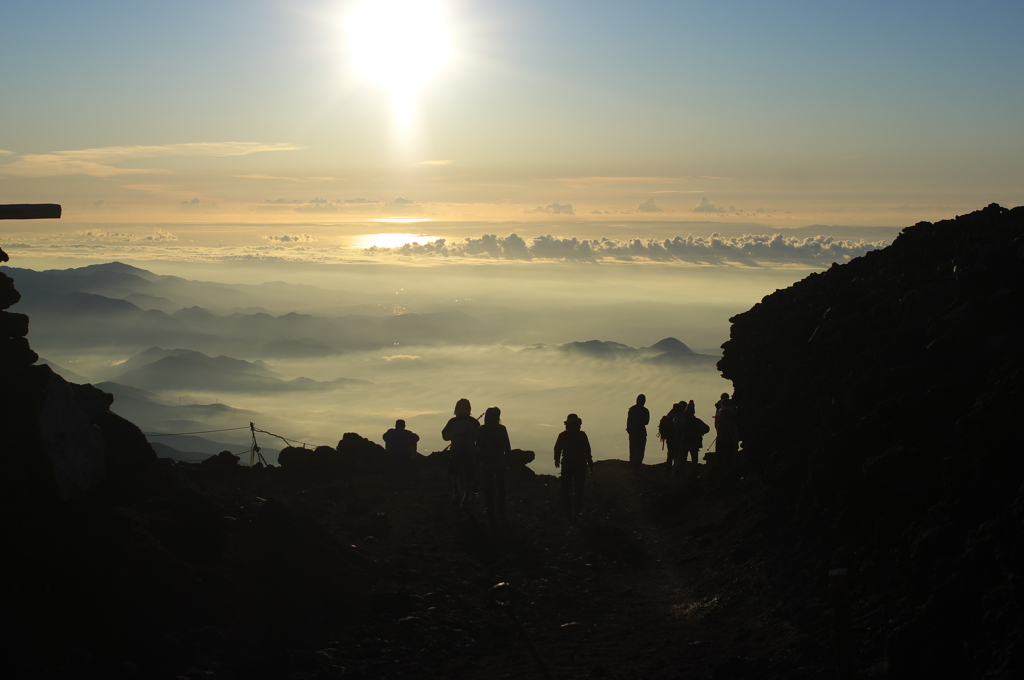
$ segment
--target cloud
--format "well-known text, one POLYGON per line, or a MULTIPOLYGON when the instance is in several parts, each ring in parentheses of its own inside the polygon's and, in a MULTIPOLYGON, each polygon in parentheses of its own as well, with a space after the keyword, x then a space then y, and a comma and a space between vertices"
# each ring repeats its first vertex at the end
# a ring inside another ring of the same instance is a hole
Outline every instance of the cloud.
POLYGON ((281 151, 296 150, 301 148, 290 144, 277 143, 271 144, 255 142, 206 142, 163 145, 104 147, 97 148, 59 151, 43 154, 28 154, 20 156, 14 161, 0 167, 0 173, 24 177, 48 177, 81 174, 103 178, 129 174, 152 174, 169 172, 164 169, 119 167, 111 164, 123 161, 150 158, 190 156, 202 156, 221 157, 240 156, 267 151, 281 151))
POLYGON ((166 184, 125 184, 121 187, 137 191, 141 191, 159 194, 163 194, 171 192, 175 189, 172 185, 166 184))
MULTIPOLYGON (((284 198, 266 199, 256 206, 254 210, 268 212, 292 211, 303 213, 336 213, 351 209, 356 209, 366 206, 381 205, 381 201, 361 197, 352 199, 337 199, 337 200, 315 197, 307 199, 288 199, 284 198)), ((413 201, 398 197, 391 203, 385 205, 392 207, 402 207, 416 205, 413 201)))
POLYGON ((263 239, 274 242, 283 243, 311 243, 316 242, 317 239, 313 236, 308 234, 298 234, 296 235, 279 235, 281 236, 266 235, 262 236, 263 239))
POLYGON ((209 212, 218 210, 219 206, 215 203, 205 201, 201 201, 198 197, 190 200, 184 200, 180 202, 178 209, 189 212, 209 212))
POLYGON ((312 182, 339 181, 345 179, 338 177, 316 176, 300 177, 278 176, 256 173, 244 174, 235 175, 234 177, 242 179, 274 180, 277 181, 302 182, 312 182))
POLYGON ((253 173, 255 174, 249 174, 235 175, 236 178, 247 179, 260 179, 284 181, 289 181, 294 179, 294 178, 283 176, 277 176, 253 173))
POLYGON ((84 238, 88 241, 98 241, 124 243, 164 243, 178 241, 178 235, 157 228, 153 233, 146 235, 137 235, 132 232, 113 232, 101 229, 92 229, 78 232, 78 235, 84 238))
POLYGON ((736 208, 731 206, 728 208, 720 207, 711 201, 706 197, 702 197, 699 204, 692 209, 692 212, 709 213, 721 213, 736 212, 736 208))
POLYGON ((654 212, 661 212, 662 208, 657 205, 653 198, 650 198, 645 201, 639 204, 636 210, 639 212, 645 212, 649 213, 654 212))
POLYGON ((397 206, 408 205, 415 205, 414 201, 398 196, 389 204, 392 205, 397 206))
POLYGON ((427 160, 425 161, 421 161, 416 164, 421 165, 429 165, 444 166, 451 165, 455 162, 452 160, 427 160))
POLYGON ((533 209, 527 209, 523 212, 530 213, 563 214, 574 215, 574 207, 570 204, 564 204, 552 203, 546 206, 538 206, 533 209))
POLYGON ((308 200, 279 198, 265 200, 260 204, 256 206, 256 211, 291 211, 307 213, 334 213, 339 211, 339 207, 330 200, 317 197, 308 200))
POLYGON ((390 255, 438 258, 479 258, 523 261, 537 259, 586 262, 623 261, 685 262, 704 264, 740 264, 750 266, 795 264, 817 266, 846 261, 887 246, 887 241, 839 240, 823 236, 803 237, 779 235, 745 235, 737 237, 724 237, 716 233, 709 237, 679 236, 669 239, 633 239, 629 240, 560 238, 548 235, 526 240, 514 233, 504 238, 492 234, 450 242, 446 238, 422 243, 415 242, 392 248, 372 247, 365 250, 366 254, 379 256, 390 255))
POLYGON ((160 229, 156 229, 153 234, 141 237, 140 240, 144 241, 157 242, 178 241, 178 236, 172 233, 164 231, 160 229))
POLYGON ((0 156, 10 155, 14 155, 15 152, 9 151, 8 150, 0 149, 0 156))
POLYGON ((678 184, 687 180, 683 177, 634 176, 588 176, 590 177, 556 178, 552 181, 568 184, 575 187, 605 186, 615 184, 678 184))

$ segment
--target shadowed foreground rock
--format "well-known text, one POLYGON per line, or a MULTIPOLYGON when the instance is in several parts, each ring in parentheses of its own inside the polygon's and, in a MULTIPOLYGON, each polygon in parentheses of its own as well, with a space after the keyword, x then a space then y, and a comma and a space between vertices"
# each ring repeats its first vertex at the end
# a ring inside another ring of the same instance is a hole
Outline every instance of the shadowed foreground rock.
POLYGON ((767 481, 773 536, 789 553, 774 564, 778 586, 797 595, 805 578, 822 592, 828 567, 851 569, 861 668, 884 667, 890 677, 986 677, 986 672, 1018 677, 1024 670, 1024 601, 1020 587, 1024 534, 1024 463, 1021 422, 1024 329, 1024 208, 991 207, 937 224, 921 223, 904 230, 891 246, 798 282, 736 317, 719 368, 734 385, 745 451, 767 481))

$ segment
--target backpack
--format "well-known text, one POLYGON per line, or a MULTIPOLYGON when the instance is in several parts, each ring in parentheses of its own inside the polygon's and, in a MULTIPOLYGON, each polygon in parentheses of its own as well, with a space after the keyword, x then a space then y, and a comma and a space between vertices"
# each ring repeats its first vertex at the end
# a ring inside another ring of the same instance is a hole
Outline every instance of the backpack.
POLYGON ((664 441, 674 441, 676 438, 676 432, 671 414, 667 414, 661 418, 658 425, 658 433, 660 438, 664 441))

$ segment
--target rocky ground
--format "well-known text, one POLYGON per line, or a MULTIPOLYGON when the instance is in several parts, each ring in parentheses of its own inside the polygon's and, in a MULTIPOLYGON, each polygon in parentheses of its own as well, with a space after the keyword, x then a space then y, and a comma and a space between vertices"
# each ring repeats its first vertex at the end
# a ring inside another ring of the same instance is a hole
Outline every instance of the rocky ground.
MULTIPOLYGON (((739 468, 665 480, 661 465, 649 465, 637 476, 624 461, 601 461, 588 482, 584 516, 571 522, 560 509, 557 479, 521 468, 509 482, 508 523, 495 531, 486 527, 479 498, 465 517, 453 511, 440 453, 421 460, 413 479, 388 470, 326 476, 289 474, 287 469, 195 466, 187 472, 202 492, 180 488, 145 506, 118 510, 103 520, 106 535, 124 531, 131 547, 113 553, 81 543, 72 564, 49 554, 46 564, 62 564, 57 591, 44 594, 60 612, 56 620, 35 616, 33 628, 21 636, 20 662, 27 677, 354 678, 635 678, 827 677, 834 666, 825 592, 803 592, 800 605, 784 602, 769 581, 764 560, 756 556, 760 521, 751 510, 761 492, 760 483, 739 468)), ((822 578, 806 589, 822 589, 822 578)))

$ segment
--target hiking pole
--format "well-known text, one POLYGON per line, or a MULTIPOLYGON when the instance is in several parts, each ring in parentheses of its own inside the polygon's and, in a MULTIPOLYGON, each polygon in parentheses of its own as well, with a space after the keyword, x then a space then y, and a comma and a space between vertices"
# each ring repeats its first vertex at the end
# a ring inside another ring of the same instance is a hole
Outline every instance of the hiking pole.
POLYGON ((491 596, 494 604, 503 610, 525 643, 543 677, 547 680, 551 680, 551 676, 541 658, 536 648, 533 644, 515 613, 513 606, 513 591, 511 585, 506 582, 501 582, 492 587, 491 596))

